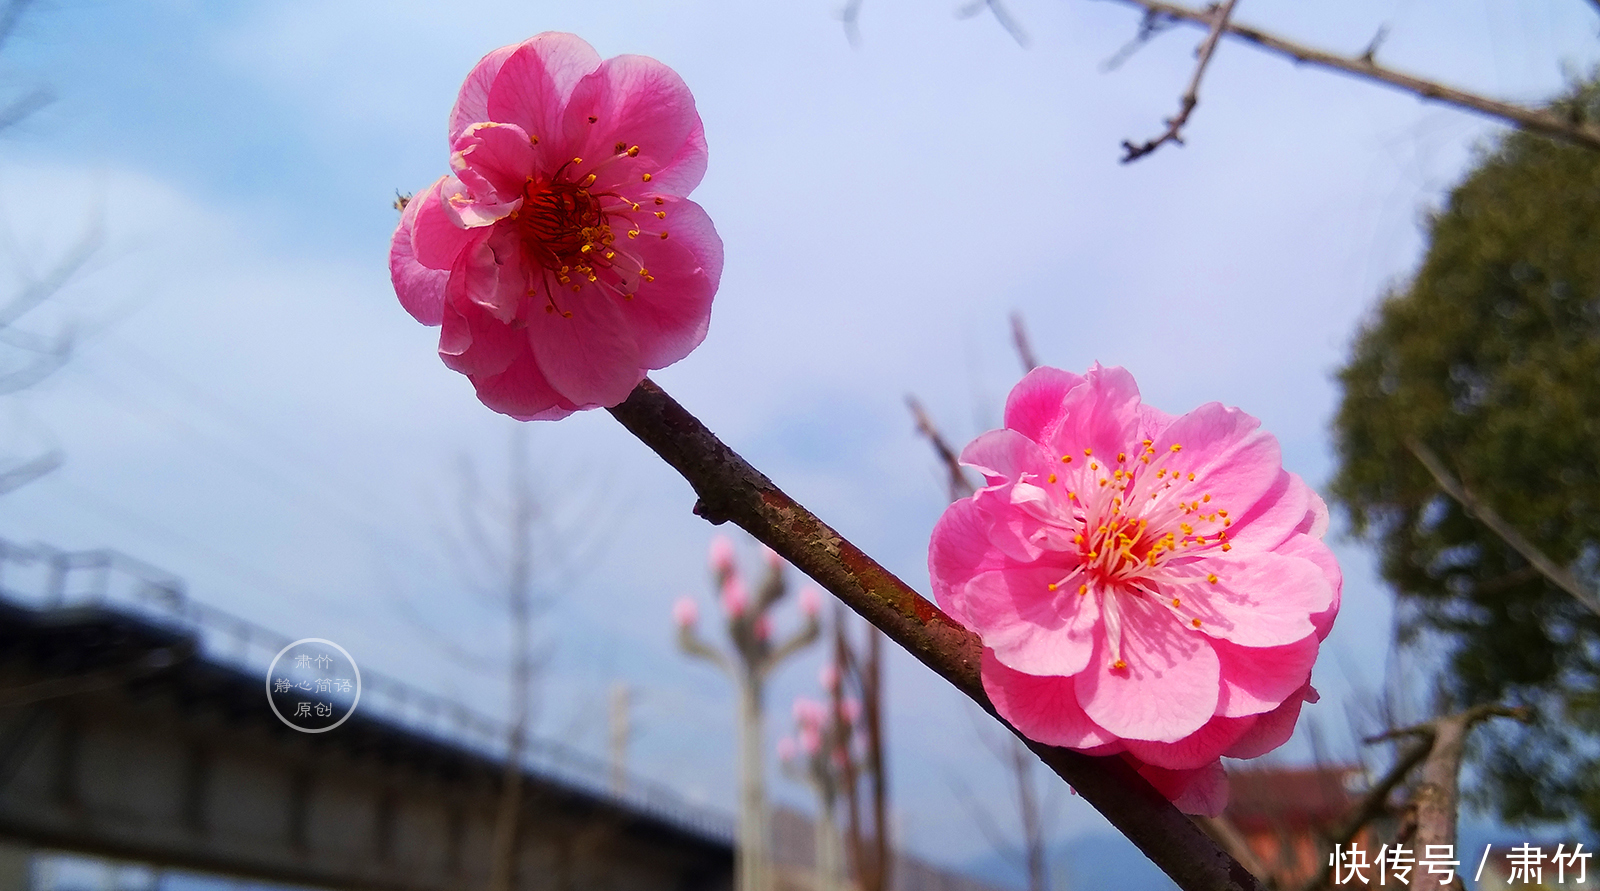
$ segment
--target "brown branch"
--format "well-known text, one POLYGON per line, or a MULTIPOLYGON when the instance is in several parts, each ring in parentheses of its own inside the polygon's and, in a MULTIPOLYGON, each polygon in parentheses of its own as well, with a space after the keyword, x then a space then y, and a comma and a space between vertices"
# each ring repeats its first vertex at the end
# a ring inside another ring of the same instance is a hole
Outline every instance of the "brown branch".
POLYGON ((1490 507, 1479 499, 1450 473, 1438 456, 1418 440, 1409 438, 1405 444, 1430 473, 1443 491, 1459 503, 1469 515, 1478 520, 1526 560, 1551 583, 1569 594, 1596 616, 1600 616, 1600 595, 1587 589, 1572 573, 1558 565, 1519 533, 1490 507))
MULTIPOLYGON (((694 512, 713 523, 735 522, 826 589, 999 720, 978 676, 982 647, 980 640, 789 497, 714 436, 709 430, 647 378, 611 414, 690 482, 698 497, 694 512)), ((1091 756, 1024 740, 1030 749, 1123 833, 1185 891, 1261 891, 1261 884, 1121 759, 1091 756)))
POLYGON ((907 403, 916 423, 917 431, 927 438, 947 470, 948 478, 947 486, 950 500, 954 501, 973 494, 975 487, 968 477, 957 453, 943 437, 921 405, 915 397, 907 396, 907 403))
POLYGON ((1122 145, 1125 151, 1122 163, 1129 163, 1153 152, 1166 142, 1183 143, 1181 131, 1198 103, 1198 90, 1205 71, 1213 55, 1222 33, 1228 28, 1229 20, 1238 0, 1226 0, 1221 5, 1213 4, 1202 14, 1210 25, 1209 33, 1199 48, 1196 66, 1188 86, 1180 100, 1179 113, 1166 121, 1166 130, 1156 138, 1139 145, 1125 140, 1122 145))
MULTIPOLYGON (((1600 150, 1600 127, 1547 110, 1531 108, 1482 96, 1382 66, 1367 58, 1343 56, 1303 45, 1251 27, 1230 23, 1225 30, 1227 34, 1297 62, 1330 69, 1412 93, 1420 98, 1432 100, 1497 119, 1514 127, 1563 140, 1585 148, 1600 150)), ((1146 13, 1210 27, 1215 19, 1210 10, 1198 10, 1162 0, 1117 0, 1143 9, 1146 13)))
MULTIPOLYGON (((1382 779, 1370 788, 1362 798, 1353 805, 1340 822, 1324 836, 1322 854, 1326 855, 1337 846, 1348 845, 1368 823, 1381 816, 1388 810, 1390 797, 1394 789, 1400 785, 1415 767, 1425 759, 1432 748, 1432 738, 1417 741, 1403 751, 1382 779)), ((1320 868, 1300 886, 1300 891, 1317 891, 1328 884, 1329 872, 1320 868)), ((1326 862, 1327 856, 1318 856, 1317 865, 1326 862)), ((1366 741, 1375 743, 1378 737, 1366 741)))
POLYGON ((1246 838, 1234 824, 1224 814, 1214 817, 1204 816, 1194 817, 1195 821, 1203 830, 1220 844, 1226 851, 1254 874, 1258 876, 1268 876, 1269 871, 1250 846, 1246 838))
POLYGON ((1039 365, 1032 348, 1025 324, 1020 313, 1013 313, 1010 319, 1014 344, 1025 373, 1031 371, 1039 365))

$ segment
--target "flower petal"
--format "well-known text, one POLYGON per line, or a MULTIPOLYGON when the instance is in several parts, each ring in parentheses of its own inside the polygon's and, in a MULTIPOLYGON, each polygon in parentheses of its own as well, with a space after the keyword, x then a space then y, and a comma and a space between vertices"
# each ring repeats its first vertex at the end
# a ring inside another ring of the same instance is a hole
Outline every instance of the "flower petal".
POLYGON ((1310 619, 1317 630, 1318 640, 1325 639, 1330 632, 1332 623, 1340 607, 1342 591, 1342 572, 1332 551, 1324 542, 1309 535, 1296 535, 1276 549, 1279 554, 1308 560, 1319 568, 1332 591, 1331 599, 1326 607, 1313 612, 1310 619))
POLYGON ((1227 776, 1219 760, 1193 770, 1170 770, 1138 762, 1134 759, 1138 772, 1181 811, 1187 814, 1202 816, 1219 816, 1226 806, 1228 791, 1227 776))
POLYGON ((699 205, 686 199, 675 198, 664 201, 671 233, 668 239, 642 237, 627 245, 654 279, 639 283, 633 297, 622 305, 622 314, 638 346, 640 366, 651 369, 663 368, 680 360, 702 342, 708 330, 712 301, 719 284, 723 263, 723 244, 708 216, 699 205))
POLYGON ((517 45, 509 45, 497 49, 484 56, 474 67, 465 80, 449 117, 448 138, 451 144, 465 128, 473 123, 490 120, 487 107, 487 99, 490 86, 507 58, 517 49, 517 45))
POLYGON ((969 629, 972 624, 966 615, 964 592, 966 584, 978 573, 1011 565, 1001 552, 989 546, 988 539, 989 516, 972 500, 964 499, 954 503, 940 516, 931 534, 929 550, 929 567, 932 590, 939 607, 969 629))
MULTIPOLYGON (((458 372, 474 377, 487 377, 503 373, 519 355, 527 352, 526 330, 515 330, 498 320, 485 308, 468 300, 450 299, 444 305, 439 353, 446 366, 458 372)), ((452 285, 462 279, 452 278, 452 285)))
POLYGON ((1224 640, 1214 641, 1221 666, 1222 692, 1218 708, 1218 715, 1233 717, 1259 714, 1276 708, 1297 691, 1309 677, 1318 652, 1319 640, 1314 634, 1293 643, 1275 647, 1243 647, 1224 640))
POLYGON ((606 60, 578 83, 572 93, 565 122, 575 155, 604 165, 588 169, 597 177, 595 187, 598 191, 615 191, 631 197, 637 194, 683 195, 692 190, 703 176, 706 164, 703 129, 691 92, 677 73, 656 59, 635 55, 625 55, 606 60), (663 175, 672 166, 671 177, 663 175))
POLYGON ((1163 591, 1183 600, 1186 614, 1192 613, 1201 623, 1198 627, 1204 634, 1248 647, 1273 647, 1293 643, 1315 632, 1309 615, 1327 609, 1334 595, 1322 570, 1308 559, 1267 552, 1240 557, 1209 557, 1194 565, 1218 579, 1213 583, 1202 577, 1190 583, 1163 586, 1163 591))
POLYGON ((1080 749, 1110 745, 1116 742, 1116 737, 1094 723, 1079 705, 1072 677, 1037 676, 1016 671, 1002 664, 990 649, 984 648, 981 666, 981 675, 985 690, 1001 716, 1029 738, 1045 744, 1080 749))
POLYGON ((1096 649, 1086 670, 1077 676, 1077 696, 1087 714, 1098 724, 1122 738, 1175 742, 1201 728, 1215 713, 1220 687, 1220 665, 1209 639, 1180 627, 1177 621, 1161 607, 1148 603, 1150 598, 1110 592, 1103 596, 1122 598, 1117 607, 1121 612, 1121 655, 1127 667, 1115 669, 1104 635, 1099 636, 1096 649))
MULTIPOLYGON (((1050 431, 1046 447, 1056 454, 1069 454, 1088 448, 1103 455, 1113 455, 1133 442, 1139 415, 1140 393, 1130 373, 1119 367, 1104 368, 1097 364, 1090 369, 1082 382, 1067 392, 1058 408, 1061 421, 1054 431, 1050 431)), ((1080 469, 1084 466, 1083 457, 1079 456, 1076 463, 1068 466, 1080 469)))
POLYGON ((1050 458, 1037 443, 1015 430, 1002 428, 982 434, 963 449, 960 456, 960 463, 975 468, 984 476, 988 485, 996 485, 1009 481, 1020 481, 1024 473, 1037 474, 1050 463, 1050 458))
POLYGON ((486 122, 471 125, 454 141, 451 165, 457 177, 466 188, 465 200, 451 197, 447 204, 468 227, 487 225, 505 217, 522 205, 524 186, 535 169, 534 151, 525 132, 515 125, 486 122))
POLYGON ((416 210, 412 232, 412 248, 415 259, 422 265, 432 269, 451 270, 467 246, 486 237, 485 231, 464 228, 446 205, 446 200, 464 191, 462 184, 453 175, 442 178, 408 202, 407 211, 415 204, 416 210))
POLYGON ((1215 761, 1253 726, 1255 717, 1233 718, 1215 716, 1195 732, 1176 742, 1166 743, 1126 739, 1126 750, 1146 764, 1172 770, 1191 770, 1203 767, 1215 761))
POLYGON ((565 292, 557 305, 561 312, 534 312, 529 314, 528 327, 539 368, 556 392, 576 405, 614 406, 621 403, 644 376, 638 347, 620 310, 617 298, 590 285, 577 292, 565 292))
MULTIPOLYGON (((441 325, 446 282, 448 277, 448 271, 425 267, 416 260, 413 243, 415 222, 421 204, 413 199, 406 204, 391 243, 389 262, 392 282, 399 300, 408 313, 425 325, 441 325)), ((422 195, 437 188, 437 183, 422 195)))
POLYGON ((472 378, 480 401, 493 410, 520 420, 554 420, 567 416, 580 408, 564 398, 551 387, 542 374, 524 337, 521 342, 522 349, 505 371, 493 376, 472 378))
POLYGON ((1178 493, 1180 498, 1200 498, 1202 493, 1211 495, 1210 510, 1224 509, 1236 516, 1244 514, 1270 491, 1282 473, 1281 451, 1275 437, 1259 429, 1259 420, 1237 409, 1211 402, 1179 417, 1156 437, 1152 447, 1157 455, 1162 456, 1166 467, 1182 476, 1193 473, 1194 481, 1186 481, 1178 493))
POLYGON ((1296 533, 1297 528, 1305 519, 1315 495, 1299 476, 1287 471, 1281 471, 1271 486, 1251 507, 1233 510, 1233 523, 1227 530, 1232 549, 1239 554, 1273 550, 1296 533))
POLYGON ((1290 739, 1304 703, 1318 701, 1316 692, 1308 683, 1277 708, 1256 717, 1255 722, 1224 754, 1232 758, 1255 758, 1274 750, 1290 739))
POLYGON ((1056 368, 1041 366, 1033 369, 1012 389, 1007 399, 1004 414, 1004 426, 1038 443, 1049 442, 1054 431, 1060 424, 1062 402, 1068 392, 1084 382, 1082 376, 1056 368))
POLYGON ((538 139, 537 151, 551 170, 573 155, 573 144, 564 127, 569 100, 578 82, 601 65, 601 60, 590 45, 575 35, 557 32, 544 32, 519 45, 502 61, 491 82, 484 103, 487 120, 518 125, 530 136, 538 139))
POLYGON ((1084 670, 1094 650, 1095 631, 1100 618, 1097 597, 1079 593, 1079 578, 1059 565, 1012 568, 980 573, 965 585, 961 595, 970 628, 977 632, 998 661, 1013 669, 1032 675, 1073 675, 1084 670), (1066 583, 1049 590, 1066 575, 1066 583))

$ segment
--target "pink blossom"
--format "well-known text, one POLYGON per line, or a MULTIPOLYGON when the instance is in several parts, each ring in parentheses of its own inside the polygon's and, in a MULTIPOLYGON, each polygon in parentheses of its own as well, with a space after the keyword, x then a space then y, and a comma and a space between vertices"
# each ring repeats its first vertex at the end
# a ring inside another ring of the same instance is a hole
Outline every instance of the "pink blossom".
POLYGON ((860 701, 851 697, 847 697, 840 700, 840 716, 844 723, 854 725, 858 723, 862 713, 862 706, 860 701))
POLYGON ((827 709, 822 703, 808 698, 800 697, 795 700, 792 707, 793 718, 795 722, 803 727, 820 727, 826 719, 827 709))
POLYGON ((709 564, 713 571, 720 576, 730 574, 736 571, 734 548, 730 539, 722 535, 717 535, 712 540, 709 553, 709 564))
POLYGON ((686 628, 695 624, 698 618, 698 607, 695 601, 688 597, 681 597, 675 603, 673 609, 673 621, 679 628, 686 628))
POLYGON ((1304 701, 1316 701, 1308 675, 1339 605, 1341 572, 1321 538, 1327 523, 1326 505, 1297 476, 1282 469, 1278 442, 1247 414, 1212 402, 1178 418, 1142 404, 1133 378, 1123 369, 1095 366, 1084 376, 1045 367, 1029 373, 1009 395, 1003 429, 984 434, 964 449, 962 461, 984 473, 986 487, 949 507, 933 530, 929 568, 939 606, 983 639, 982 680, 999 713, 1031 739, 1097 754, 1122 754, 1167 795, 1193 812, 1214 813, 1226 798, 1218 756, 1255 757, 1287 741, 1304 701))
POLYGON ((819 682, 825 691, 833 692, 838 689, 840 682, 840 673, 837 664, 831 661, 824 664, 819 672, 819 682))
POLYGON ((674 71, 646 56, 622 56, 602 62, 590 45, 574 35, 548 32, 488 54, 468 75, 449 118, 451 172, 407 203, 389 254, 392 278, 400 303, 423 324, 442 325, 439 352, 447 366, 468 376, 486 406, 520 419, 548 419, 621 402, 648 371, 679 361, 703 340, 723 263, 721 240, 703 209, 685 197, 705 174, 706 148, 702 124, 689 91, 674 71))
POLYGON ((799 606, 803 614, 809 619, 815 619, 819 616, 822 604, 821 593, 815 588, 807 587, 801 589, 799 593, 799 606))
POLYGON ((753 625, 752 631, 756 640, 762 642, 766 642, 770 640, 771 636, 771 623, 769 618, 764 614, 757 617, 753 625))
POLYGON ((726 615, 733 618, 737 618, 743 615, 749 603, 748 593, 741 579, 731 574, 725 580, 721 589, 722 606, 726 615))

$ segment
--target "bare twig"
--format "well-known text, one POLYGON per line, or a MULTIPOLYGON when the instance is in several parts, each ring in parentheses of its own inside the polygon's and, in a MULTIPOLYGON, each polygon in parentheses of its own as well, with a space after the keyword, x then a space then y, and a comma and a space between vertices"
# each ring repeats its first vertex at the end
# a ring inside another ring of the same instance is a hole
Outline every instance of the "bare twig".
POLYGON ((997 21, 1019 46, 1026 47, 1028 43, 1028 37, 1020 23, 1005 7, 1000 0, 974 0, 958 10, 958 17, 967 18, 975 16, 987 9, 991 12, 997 21))
MULTIPOLYGON (((1387 811, 1391 794, 1427 756, 1432 747, 1431 738, 1415 741, 1402 752, 1382 779, 1371 787, 1362 798, 1351 807, 1342 820, 1324 835, 1324 854, 1338 846, 1349 845, 1366 825, 1387 811)), ((1300 886, 1300 891, 1315 891, 1326 886, 1329 879, 1329 872, 1319 869, 1300 886)), ((1326 856, 1318 858, 1317 863, 1325 862, 1326 856)))
POLYGON ((1137 33, 1114 54, 1108 58, 1099 66, 1102 73, 1109 72, 1118 68, 1136 52, 1147 44, 1157 35, 1173 27, 1175 21, 1147 11, 1142 17, 1137 33))
POLYGON ((1010 318, 1014 344, 1025 373, 1031 371, 1039 365, 1031 344, 1024 321, 1020 313, 1013 313, 1010 318))
POLYGON ((1596 615, 1600 617, 1600 594, 1589 590, 1569 571, 1558 565, 1477 497, 1452 475, 1437 455, 1417 439, 1408 439, 1406 443, 1408 448, 1426 468, 1443 491, 1458 502, 1468 514, 1478 520, 1526 560, 1551 583, 1571 595, 1582 605, 1596 615))
MULTIPOLYGON (((1252 27, 1231 23, 1226 26, 1227 34, 1294 61, 1334 70, 1399 89, 1424 98, 1497 119, 1514 127, 1567 141, 1586 148, 1600 150, 1600 126, 1547 110, 1530 108, 1482 96, 1388 68, 1367 59, 1339 55, 1291 41, 1252 27)), ((1199 10, 1163 0, 1117 0, 1141 8, 1146 14, 1211 27, 1216 17, 1208 10, 1199 10)))
POLYGON ((1153 152, 1166 142, 1183 143, 1181 131, 1198 103, 1198 90, 1204 74, 1223 32, 1228 28, 1229 20, 1238 0, 1226 0, 1221 5, 1213 4, 1204 14, 1209 22, 1210 30, 1199 49, 1197 63, 1187 88, 1180 101, 1178 114, 1168 120, 1166 130, 1157 137, 1142 144, 1136 145, 1130 141, 1123 141, 1125 154, 1121 161, 1127 164, 1153 152))
MULTIPOLYGON (((736 454, 648 378, 623 403, 609 410, 619 422, 686 478, 698 496, 695 513, 713 523, 733 521, 816 581, 999 721, 979 677, 981 641, 804 508, 736 454)), ((1120 758, 1094 756, 1024 740, 1031 750, 1124 834, 1185 891, 1261 891, 1261 884, 1120 758)))
POLYGON ((927 438, 947 470, 949 500, 954 501, 972 494, 975 490, 975 486, 968 477, 965 469, 961 463, 958 452, 945 440, 920 403, 915 397, 907 396, 907 404, 915 420, 917 431, 927 438))
POLYGON ((863 0, 849 0, 840 11, 839 16, 845 31, 848 42, 853 46, 860 46, 859 16, 863 0))

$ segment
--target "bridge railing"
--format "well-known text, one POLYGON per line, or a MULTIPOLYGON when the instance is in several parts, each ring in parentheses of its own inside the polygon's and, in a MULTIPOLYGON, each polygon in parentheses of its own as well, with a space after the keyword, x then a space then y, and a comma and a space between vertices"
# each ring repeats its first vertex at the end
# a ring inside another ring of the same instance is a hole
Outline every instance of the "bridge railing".
MULTIPOLYGON (((41 544, 22 545, 0 538, 0 598, 43 610, 96 607, 129 613, 196 638, 204 658, 250 672, 261 672, 294 639, 189 597, 183 578, 112 549, 65 551, 41 544)), ((691 803, 665 784, 627 774, 619 789, 614 769, 601 759, 555 741, 536 737, 525 740, 522 760, 524 768, 541 777, 727 843, 734 841, 734 822, 725 812, 691 803)), ((509 754, 511 725, 382 673, 363 670, 361 712, 414 733, 501 760, 509 754)))

